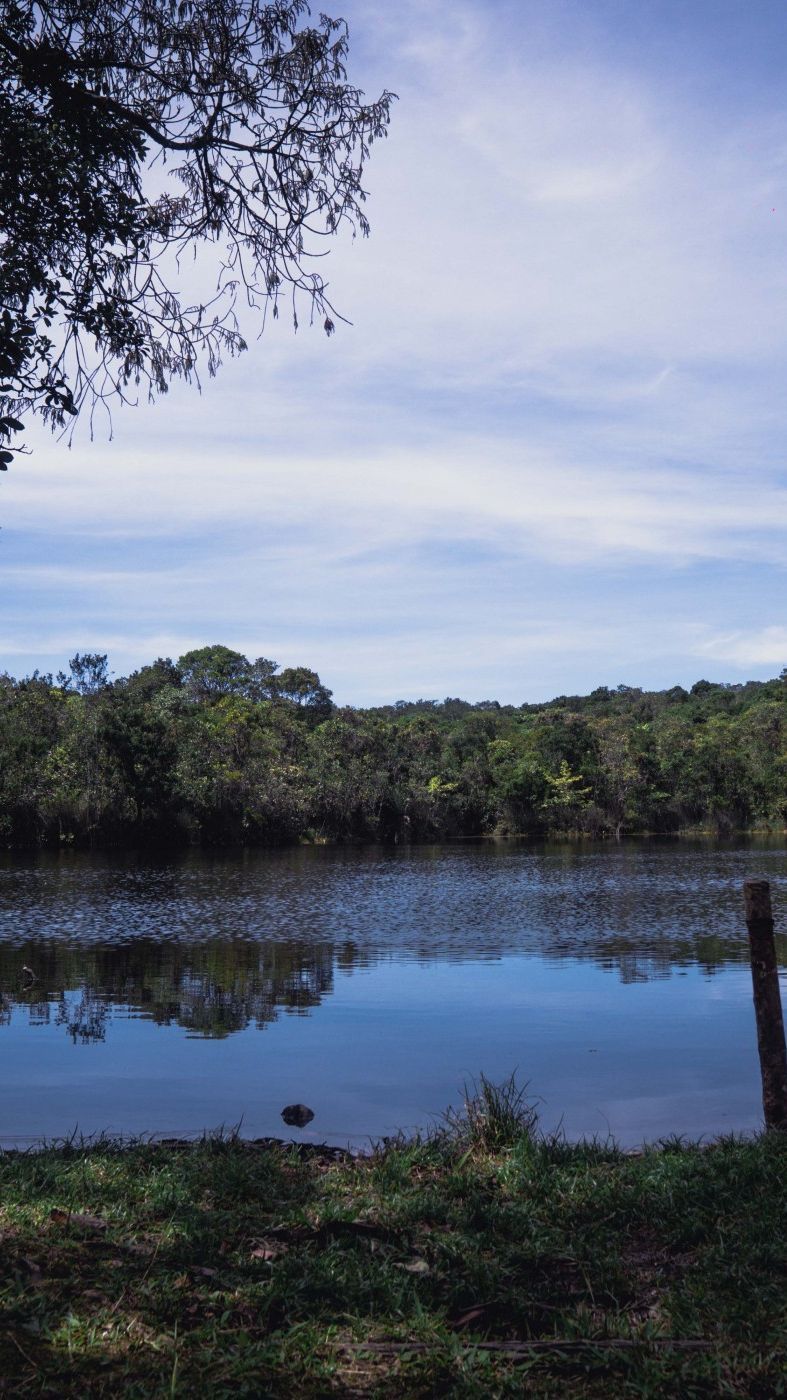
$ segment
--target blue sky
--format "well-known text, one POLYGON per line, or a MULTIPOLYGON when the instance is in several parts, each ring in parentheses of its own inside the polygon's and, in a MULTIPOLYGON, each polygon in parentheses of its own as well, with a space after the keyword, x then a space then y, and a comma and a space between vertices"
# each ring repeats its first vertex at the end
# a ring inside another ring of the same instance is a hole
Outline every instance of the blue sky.
POLYGON ((80 429, 70 451, 38 431, 30 437, 36 451, 0 481, 0 577, 3 589, 0 665, 15 674, 62 667, 75 650, 107 650, 114 673, 211 641, 315 668, 343 704, 451 695, 519 702, 621 682, 651 686, 776 675, 787 662, 787 343, 787 6, 771 1, 525 0, 515 3, 355 0, 339 7, 351 25, 352 75, 372 95, 386 85, 400 94, 388 141, 375 148, 367 171, 371 239, 337 244, 329 260, 337 307, 354 321, 331 338, 278 323, 198 394, 178 387, 156 405, 117 411, 112 439, 80 429))

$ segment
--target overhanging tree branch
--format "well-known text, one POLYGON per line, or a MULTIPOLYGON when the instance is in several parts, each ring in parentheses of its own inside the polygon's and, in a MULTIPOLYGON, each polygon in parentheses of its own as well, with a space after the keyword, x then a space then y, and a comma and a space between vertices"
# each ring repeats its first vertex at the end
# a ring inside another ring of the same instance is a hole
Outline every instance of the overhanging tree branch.
POLYGON ((277 315, 282 293, 290 289, 296 326, 301 296, 331 334, 335 315, 323 278, 307 266, 317 251, 313 240, 330 237, 342 226, 367 234, 362 173, 372 142, 388 132, 392 94, 368 104, 346 77, 347 26, 323 15, 313 24, 304 0, 125 0, 0 0, 0 468, 12 455, 6 444, 25 414, 39 412, 56 427, 88 406, 133 398, 141 385, 152 397, 176 378, 194 379, 201 359, 214 374, 223 356, 246 348, 235 313, 239 290, 252 310, 277 315), (186 305, 172 285, 172 254, 203 245, 212 247, 214 287, 201 303, 186 305), (168 172, 177 188, 146 197, 150 165, 174 155, 183 160, 168 172))

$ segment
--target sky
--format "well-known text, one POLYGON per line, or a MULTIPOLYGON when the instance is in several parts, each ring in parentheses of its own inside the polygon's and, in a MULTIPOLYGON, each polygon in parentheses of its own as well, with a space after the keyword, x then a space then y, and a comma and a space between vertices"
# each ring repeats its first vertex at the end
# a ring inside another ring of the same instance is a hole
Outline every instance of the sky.
POLYGON ((0 479, 0 671, 59 670, 76 651, 107 651, 113 674, 211 642, 317 670, 342 705, 452 696, 520 704, 622 683, 652 688, 772 677, 787 664, 787 6, 776 0, 408 0, 341 0, 350 28, 350 77, 374 97, 385 87, 398 93, 388 140, 375 146, 366 172, 371 238, 338 241, 322 269, 338 309, 353 322, 332 336, 275 322, 199 393, 179 385, 157 404, 117 410, 112 434, 81 425, 70 448, 36 429, 27 436, 34 452, 0 479))

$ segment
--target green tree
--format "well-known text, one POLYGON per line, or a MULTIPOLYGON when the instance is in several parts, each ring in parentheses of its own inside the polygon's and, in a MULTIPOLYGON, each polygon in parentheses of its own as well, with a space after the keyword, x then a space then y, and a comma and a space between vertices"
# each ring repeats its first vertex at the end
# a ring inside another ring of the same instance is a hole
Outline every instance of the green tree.
POLYGON ((764 703, 747 709, 736 722, 735 744, 745 756, 751 784, 752 806, 756 816, 768 822, 784 822, 787 817, 787 715, 783 702, 768 700, 764 703))
POLYGON ((53 685, 51 676, 35 675, 18 683, 8 676, 0 676, 0 838, 8 845, 33 846, 46 838, 46 768, 49 754, 60 743, 65 723, 65 697, 62 691, 53 685))
POLYGON ((489 744, 489 758, 499 804, 498 820, 503 830, 522 832, 543 827, 545 804, 548 788, 546 773, 541 765, 523 748, 521 736, 495 739, 489 744))
POLYGON ((332 712, 332 692, 323 685, 317 673, 306 667, 283 668, 273 682, 273 694, 304 710, 310 722, 316 724, 327 718, 332 712))
POLYGON ((632 727, 624 718, 610 717, 598 721, 595 728, 599 766, 598 794, 601 807, 612 826, 615 837, 619 841, 625 825, 637 819, 636 799, 640 788, 640 774, 633 739, 632 727))
POLYGON ((157 663, 124 683, 115 686, 101 711, 101 740, 122 778, 132 809, 130 817, 138 837, 157 834, 173 836, 177 834, 184 803, 177 779, 180 731, 178 720, 183 708, 183 699, 173 708, 170 697, 179 697, 179 690, 171 684, 161 684, 167 672, 157 663))
POLYGON ((239 695, 225 695, 211 703, 193 707, 180 734, 177 765, 177 783, 199 838, 210 844, 267 842, 274 843, 294 839, 304 826, 303 774, 297 761, 288 748, 285 732, 273 720, 268 708, 239 695))
POLYGON ((382 718, 347 709, 334 714, 313 731, 308 741, 305 760, 310 802, 310 825, 320 834, 342 838, 389 839, 400 832, 402 824, 402 798, 396 782, 397 758, 391 727, 382 718))
POLYGON ((56 682, 38 674, 21 681, 0 675, 0 844, 26 846, 66 841, 93 843, 154 838, 205 843, 276 843, 314 833, 329 839, 430 840, 508 831, 672 831, 709 824, 726 833, 759 824, 782 825, 787 818, 787 691, 781 680, 712 687, 697 694, 616 689, 528 707, 472 707, 461 701, 404 703, 367 710, 335 709, 316 672, 299 666, 278 674, 275 663, 216 646, 188 652, 178 665, 164 658, 109 684, 104 654, 79 652, 56 682))
POLYGON ((108 690, 81 692, 68 691, 63 694, 63 716, 57 743, 50 747, 40 769, 39 807, 45 831, 56 828, 59 839, 80 839, 92 844, 108 837, 127 820, 129 813, 125 810, 123 782, 114 758, 104 742, 104 717, 108 699, 108 690))
POLYGON ((81 695, 94 695, 106 687, 109 679, 107 654, 94 653, 77 654, 69 661, 70 679, 63 674, 57 679, 62 679, 66 688, 70 685, 81 695))
POLYGON ((219 643, 190 651, 179 658, 177 667, 189 698, 198 702, 209 701, 227 695, 244 693, 250 678, 250 661, 243 655, 219 643))
POLYGON ((543 808, 548 817, 549 825, 561 830, 570 830, 580 825, 581 815, 587 805, 592 789, 587 786, 582 786, 582 775, 573 773, 568 762, 564 758, 556 775, 546 774, 547 794, 543 804, 543 808))
MULTIPOLYGON (((387 93, 369 104, 347 78, 348 35, 345 21, 311 17, 304 0, 0 0, 0 446, 22 427, 18 415, 39 411, 54 424, 98 403, 164 393, 172 378, 195 379, 201 361, 212 375, 224 356, 247 348, 236 314, 239 302, 276 317, 286 295, 296 327, 301 305, 331 333, 335 315, 323 278, 308 262, 322 238, 344 227, 367 234, 362 173, 371 143, 387 131, 392 97, 387 93), (204 252, 200 265, 203 290, 190 302, 177 291, 179 254, 204 252), (155 186, 145 176, 153 161, 159 162, 155 186)), ((0 450, 0 467, 5 468, 12 453, 0 450)))

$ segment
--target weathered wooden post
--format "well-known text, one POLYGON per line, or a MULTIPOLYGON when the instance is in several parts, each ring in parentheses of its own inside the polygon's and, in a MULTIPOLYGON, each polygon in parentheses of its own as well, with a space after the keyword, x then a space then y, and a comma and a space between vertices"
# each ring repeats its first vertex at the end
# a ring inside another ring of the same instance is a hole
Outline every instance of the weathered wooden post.
POLYGON ((776 955, 769 882, 764 880, 749 879, 744 882, 744 899, 749 940, 754 1002, 762 1082, 763 1104, 766 1129, 787 1130, 787 1054, 776 955))

